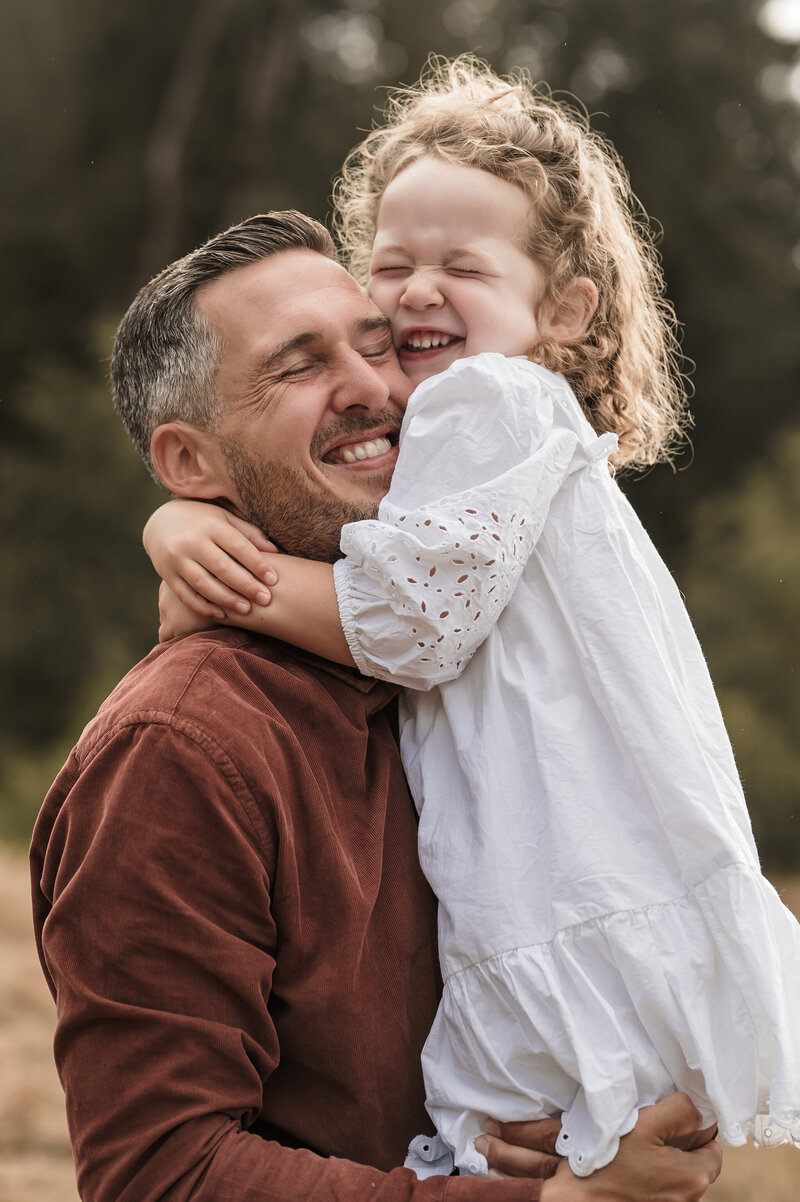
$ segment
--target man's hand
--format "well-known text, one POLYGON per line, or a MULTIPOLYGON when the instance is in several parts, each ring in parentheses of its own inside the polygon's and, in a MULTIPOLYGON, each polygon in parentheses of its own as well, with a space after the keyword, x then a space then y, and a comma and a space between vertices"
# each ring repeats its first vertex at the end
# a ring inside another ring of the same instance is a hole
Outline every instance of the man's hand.
POLYGON ((682 1145, 692 1144, 696 1139, 701 1117, 689 1098, 682 1092, 668 1096, 654 1106, 641 1109, 635 1129, 621 1140, 617 1156, 610 1164, 587 1177, 580 1178, 573 1175, 565 1161, 561 1163, 554 1178, 546 1182, 542 1189, 541 1202, 697 1202, 720 1173, 723 1149, 714 1141, 688 1151, 682 1145))
POLYGON ((561 1127, 559 1119, 547 1119, 535 1121, 500 1123, 490 1119, 485 1126, 487 1134, 476 1139, 475 1146, 487 1159, 490 1177, 522 1177, 546 1179, 554 1175, 561 1161, 555 1150, 555 1143, 561 1127))

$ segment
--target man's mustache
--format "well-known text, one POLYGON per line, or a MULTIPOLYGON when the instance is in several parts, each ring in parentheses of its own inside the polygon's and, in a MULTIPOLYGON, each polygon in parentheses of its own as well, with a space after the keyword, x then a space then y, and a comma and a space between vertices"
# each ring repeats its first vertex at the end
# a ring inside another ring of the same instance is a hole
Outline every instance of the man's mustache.
POLYGON ((402 417, 394 410, 389 408, 367 415, 347 414, 314 435, 311 441, 310 450, 312 458, 319 459, 338 439, 361 433, 366 433, 379 428, 397 434, 401 428, 402 417))

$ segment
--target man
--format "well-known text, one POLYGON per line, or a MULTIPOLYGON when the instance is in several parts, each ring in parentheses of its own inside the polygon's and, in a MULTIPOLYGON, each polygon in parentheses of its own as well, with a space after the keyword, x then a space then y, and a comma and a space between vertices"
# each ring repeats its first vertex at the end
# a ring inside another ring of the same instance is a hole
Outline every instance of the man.
MULTIPOLYGON (((421 1183, 399 1165, 409 1138, 426 1127, 418 1056, 437 1002, 434 905, 416 862, 414 817, 391 729, 392 688, 282 644, 237 631, 217 630, 166 643, 130 672, 88 727, 45 802, 32 845, 35 924, 43 966, 59 1007, 55 1052, 63 1084, 81 1194, 86 1202, 306 1200, 474 1199, 484 1201, 697 1198, 719 1171, 719 1150, 712 1145, 688 1153, 668 1144, 688 1139, 697 1121, 693 1106, 679 1095, 644 1113, 611 1167, 580 1181, 564 1169, 547 1182, 433 1177, 421 1183)), ((292 213, 253 218, 168 268, 141 292, 119 329, 112 370, 118 408, 149 466, 174 494, 215 500, 262 526, 283 549, 321 559, 335 559, 342 523, 373 514, 389 483, 408 386, 395 359, 387 324, 339 265, 323 227, 292 213), (369 443, 365 458, 343 452, 369 443)), ((484 1140, 494 1172, 548 1174, 555 1160, 535 1148, 552 1145, 553 1123, 511 1125, 484 1140)))

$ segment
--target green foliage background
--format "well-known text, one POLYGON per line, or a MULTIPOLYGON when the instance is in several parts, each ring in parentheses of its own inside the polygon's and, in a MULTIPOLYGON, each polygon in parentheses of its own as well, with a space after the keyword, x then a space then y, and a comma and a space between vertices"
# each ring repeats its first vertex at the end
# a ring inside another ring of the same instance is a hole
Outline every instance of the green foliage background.
POLYGON ((155 639, 155 580, 138 541, 145 516, 159 499, 111 410, 105 376, 113 329, 137 286, 166 262, 249 212, 293 206, 325 218, 332 176, 385 95, 380 86, 415 79, 429 51, 450 54, 473 49, 503 71, 517 65, 579 98, 622 153, 641 201, 663 229, 662 249, 669 290, 685 326, 684 349, 694 363, 694 451, 674 474, 664 467, 625 487, 680 581, 709 658, 747 788, 763 856, 772 867, 800 865, 798 639, 800 604, 800 209, 800 73, 797 42, 777 34, 757 0, 411 0, 139 0, 134 6, 88 0, 5 0, 0 13, 0 151, 6 184, 0 193, 0 245, 5 266, 0 327, 0 467, 3 489, 0 654, 0 834, 24 840, 51 776, 105 691, 155 639))

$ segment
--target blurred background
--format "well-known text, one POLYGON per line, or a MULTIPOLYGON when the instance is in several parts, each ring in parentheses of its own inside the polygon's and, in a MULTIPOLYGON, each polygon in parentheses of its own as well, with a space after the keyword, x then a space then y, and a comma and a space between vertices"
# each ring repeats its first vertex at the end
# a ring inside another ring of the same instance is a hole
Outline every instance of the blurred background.
POLYGON ((107 369, 113 330, 138 286, 161 267, 233 221, 269 208, 296 207, 325 220, 333 175, 385 100, 385 85, 415 79, 429 52, 477 51, 501 71, 517 66, 579 98, 622 154, 639 197, 658 225, 669 292, 685 328, 684 351, 695 362, 693 454, 624 486, 682 587, 711 665, 748 793, 762 854, 768 866, 790 870, 800 865, 800 691, 798 677, 800 574, 800 0, 356 0, 144 0, 122 5, 96 0, 5 0, 0 8, 0 147, 5 185, 0 196, 0 238, 5 282, 0 299, 0 460, 3 502, 0 652, 0 835, 24 842, 45 789, 86 718, 125 670, 151 647, 156 632, 155 579, 139 543, 142 524, 159 499, 108 401, 107 369))
POLYGON ((693 450, 678 463, 623 482, 628 495, 678 579, 709 659, 743 777, 765 866, 777 875, 800 871, 800 690, 798 684, 800 566, 800 0, 349 0, 136 0, 4 0, 0 9, 0 147, 5 185, 0 193, 0 236, 5 282, 0 299, 0 469, 2 476, 0 676, 0 840, 23 847, 42 797, 84 722, 123 673, 152 646, 156 631, 156 580, 140 545, 141 525, 162 496, 147 476, 111 407, 106 374, 114 328, 135 291, 150 275, 228 224, 267 208, 296 207, 325 220, 333 178, 346 152, 372 124, 391 84, 415 79, 428 53, 475 51, 502 71, 518 66, 581 101, 624 156, 636 192, 657 225, 670 296, 684 325, 683 350, 693 362, 693 450))

